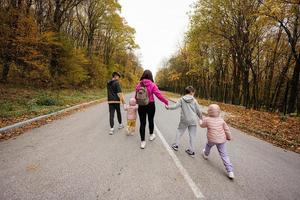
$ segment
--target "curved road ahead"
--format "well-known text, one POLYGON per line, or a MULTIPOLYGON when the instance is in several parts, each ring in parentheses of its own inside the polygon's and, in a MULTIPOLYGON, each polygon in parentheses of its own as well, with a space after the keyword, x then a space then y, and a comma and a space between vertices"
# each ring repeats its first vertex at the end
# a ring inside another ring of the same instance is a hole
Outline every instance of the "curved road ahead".
POLYGON ((191 200, 200 197, 214 200, 221 199, 240 200, 244 199, 275 200, 295 200, 300 199, 300 155, 271 145, 254 137, 247 135, 236 129, 232 128, 234 140, 227 145, 229 154, 235 169, 236 180, 232 181, 228 179, 216 149, 212 150, 209 160, 204 160, 200 153, 206 141, 205 130, 199 128, 197 138, 197 154, 195 158, 188 157, 184 151, 188 144, 187 134, 183 136, 181 146, 178 152, 170 151, 162 141, 165 140, 169 145, 173 143, 179 118, 180 111, 166 111, 161 103, 157 103, 156 122, 157 128, 162 137, 158 137, 152 142, 147 141, 146 150, 139 149, 139 138, 138 134, 132 137, 126 136, 124 129, 112 136, 108 134, 108 107, 106 103, 99 104, 88 108, 63 119, 29 131, 13 140, 0 142, 0 200, 21 199, 61 199, 80 200, 84 199, 123 200, 178 200, 191 200))

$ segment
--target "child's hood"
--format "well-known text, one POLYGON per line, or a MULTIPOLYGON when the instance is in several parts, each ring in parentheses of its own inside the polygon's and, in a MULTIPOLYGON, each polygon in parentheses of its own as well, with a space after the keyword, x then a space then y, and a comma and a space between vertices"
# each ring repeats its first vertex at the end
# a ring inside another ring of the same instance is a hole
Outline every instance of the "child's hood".
POLYGON ((208 116, 211 117, 219 117, 220 115, 220 111, 221 113, 220 107, 216 104, 211 104, 210 106, 209 104, 208 111, 208 116))
POLYGON ((187 103, 190 103, 194 101, 194 97, 191 95, 186 95, 181 98, 187 103))
POLYGON ((131 98, 129 102, 129 105, 132 106, 136 106, 136 102, 135 98, 131 98))

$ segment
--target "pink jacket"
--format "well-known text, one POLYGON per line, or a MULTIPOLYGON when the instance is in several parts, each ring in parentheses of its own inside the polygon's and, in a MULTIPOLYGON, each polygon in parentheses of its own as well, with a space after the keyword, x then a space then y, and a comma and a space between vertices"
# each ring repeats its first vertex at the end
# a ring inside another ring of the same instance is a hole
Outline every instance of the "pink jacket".
POLYGON ((218 144, 227 142, 225 141, 227 140, 231 140, 231 135, 230 130, 228 126, 224 120, 219 116, 220 114, 220 109, 218 105, 214 104, 213 104, 209 106, 208 111, 208 115, 209 117, 204 118, 203 123, 199 125, 203 128, 207 128, 207 138, 209 142, 217 143, 218 144))
MULTIPOLYGON (((156 84, 151 81, 152 80, 145 79, 141 81, 143 82, 143 83, 147 89, 149 98, 149 102, 154 102, 154 95, 162 102, 166 105, 168 105, 168 100, 164 97, 162 95, 156 84)), ((141 83, 139 83, 136 88, 136 91, 138 91, 141 86, 141 83)))
POLYGON ((132 120, 136 120, 137 116, 137 113, 138 105, 133 106, 129 105, 124 105, 124 108, 127 112, 127 119, 132 120))

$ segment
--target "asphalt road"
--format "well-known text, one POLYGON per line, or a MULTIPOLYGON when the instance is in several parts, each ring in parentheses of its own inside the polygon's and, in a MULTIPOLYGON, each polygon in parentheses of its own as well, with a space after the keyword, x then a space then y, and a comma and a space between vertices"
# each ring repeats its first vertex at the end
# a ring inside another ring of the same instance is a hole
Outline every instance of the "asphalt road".
MULTIPOLYGON (((236 177, 234 181, 228 179, 216 149, 212 150, 209 160, 204 160, 200 153, 206 142, 205 130, 198 128, 196 158, 190 158, 184 151, 188 144, 187 134, 182 137, 180 149, 174 154, 182 166, 180 169, 158 136, 152 143, 147 140, 146 150, 139 149, 140 142, 139 135, 132 136, 126 136, 125 130, 118 131, 115 135, 109 135, 108 112, 108 107, 105 102, 88 108, 63 119, 29 131, 15 139, 0 142, 0 200, 13 199, 74 199, 143 200, 168 200, 181 199, 188 200, 197 199, 189 184, 182 173, 182 167, 206 199, 258 199, 291 200, 300 199, 300 155, 292 152, 286 151, 232 128, 234 140, 227 145, 229 154, 235 170, 236 177)), ((166 111, 161 103, 157 102, 156 123, 158 129, 168 144, 172 144, 175 137, 180 111, 166 111)))

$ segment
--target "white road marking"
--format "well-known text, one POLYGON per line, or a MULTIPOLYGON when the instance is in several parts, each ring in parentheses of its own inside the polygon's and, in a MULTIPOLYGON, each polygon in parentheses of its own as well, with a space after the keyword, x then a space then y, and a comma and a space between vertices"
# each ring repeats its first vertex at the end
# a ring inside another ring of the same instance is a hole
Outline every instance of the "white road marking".
POLYGON ((194 194, 197 199, 202 199, 206 198, 204 196, 198 187, 192 179, 185 168, 183 166, 180 161, 176 155, 170 147, 168 143, 166 141, 164 137, 158 128, 156 124, 155 125, 155 129, 157 134, 161 140, 164 146, 169 154, 173 160, 175 164, 186 181, 190 187, 194 194))

